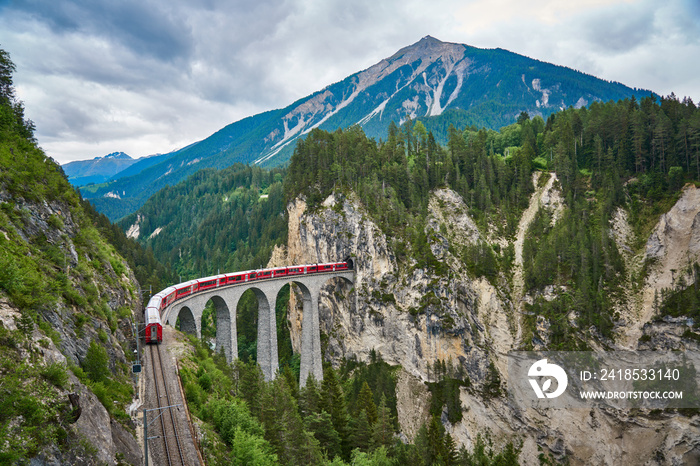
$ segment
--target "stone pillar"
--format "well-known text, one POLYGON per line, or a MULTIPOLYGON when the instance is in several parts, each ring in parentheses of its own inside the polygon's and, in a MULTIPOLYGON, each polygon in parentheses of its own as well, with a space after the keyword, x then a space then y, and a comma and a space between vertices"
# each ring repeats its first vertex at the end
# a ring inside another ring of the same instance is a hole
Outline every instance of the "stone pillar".
POLYGON ((195 318, 191 309, 187 306, 182 306, 175 314, 170 317, 169 323, 174 327, 178 316, 180 320, 180 330, 184 333, 196 335, 198 339, 201 339, 201 324, 195 318))
POLYGON ((264 291, 258 288, 253 288, 258 300, 258 327, 257 350, 257 361, 261 368, 266 381, 274 379, 279 368, 275 311, 275 306, 278 288, 273 285, 268 283, 263 286, 264 291))
POLYGON ((215 308, 217 324, 216 343, 216 353, 223 351, 227 361, 230 362, 237 358, 237 343, 235 306, 237 303, 237 299, 234 303, 231 309, 222 297, 218 296, 212 296, 212 300, 214 304, 215 308))
POLYGON ((322 356, 321 349, 318 303, 320 292, 320 286, 314 286, 309 289, 302 288, 303 302, 302 336, 300 370, 300 386, 304 387, 308 377, 311 373, 317 381, 323 380, 322 356))

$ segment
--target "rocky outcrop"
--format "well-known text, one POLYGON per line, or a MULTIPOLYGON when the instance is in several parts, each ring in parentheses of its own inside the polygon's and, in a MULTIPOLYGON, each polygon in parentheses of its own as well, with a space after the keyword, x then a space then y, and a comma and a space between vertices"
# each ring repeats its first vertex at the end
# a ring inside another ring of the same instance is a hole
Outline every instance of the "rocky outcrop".
MULTIPOLYGON (((86 234, 81 225, 90 224, 80 207, 60 200, 34 200, 11 194, 0 187, 0 201, 11 222, 0 227, 0 235, 19 244, 26 243, 27 256, 36 256, 37 270, 42 271, 41 267, 54 267, 42 276, 52 295, 30 307, 18 308, 0 288, 0 326, 12 332, 21 330, 23 341, 16 349, 24 361, 35 366, 54 364, 79 367, 86 359, 91 342, 97 342, 106 349, 110 373, 117 374, 130 367, 130 357, 135 345, 132 323, 140 308, 139 285, 127 264, 95 230, 86 234)), ((70 446, 45 445, 32 460, 32 465, 91 464, 115 464, 117 455, 136 465, 141 463, 141 450, 130 430, 135 426, 126 420, 126 427, 115 421, 89 387, 82 383, 68 368, 69 380, 57 397, 65 406, 65 417, 61 426, 66 432, 65 444, 70 446)), ((57 403, 52 397, 41 402, 57 403)))
MULTIPOLYGON (((357 201, 330 196, 318 212, 307 212, 305 203, 300 199, 289 205, 290 231, 287 255, 288 263, 310 263, 341 260, 348 256, 354 258, 356 270, 354 291, 339 281, 329 283, 322 295, 319 308, 322 331, 328 336, 324 353, 331 362, 338 363, 343 357, 367 361, 372 348, 380 353, 388 363, 400 365, 413 376, 427 381, 429 368, 436 360, 471 361, 468 368, 478 376, 485 370, 488 360, 481 346, 484 336, 477 329, 477 296, 465 275, 431 276, 427 270, 419 268, 400 269, 384 235, 363 210, 357 201)), ((430 244, 449 260, 449 241, 442 235, 431 230, 430 244)), ((298 306, 290 317, 295 330, 301 321, 298 306)), ((464 221, 465 228, 471 228, 474 221, 464 221)), ((298 346, 298 339, 293 337, 293 343, 298 346)))
POLYGON ((640 339, 645 332, 645 327, 654 316, 654 301, 664 290, 674 288, 682 279, 690 284, 692 275, 688 269, 696 262, 700 262, 700 188, 688 184, 682 191, 680 198, 668 212, 661 215, 647 240, 643 251, 634 256, 628 244, 632 239, 632 233, 623 210, 616 213, 612 223, 615 238, 626 262, 630 283, 637 286, 639 291, 631 295, 632 286, 628 287, 629 298, 619 306, 623 324, 617 329, 620 336, 618 341, 621 346, 630 349, 636 349, 640 339), (633 282, 635 275, 643 275, 646 269, 646 278, 641 285, 633 282))
MULTIPOLYGON (((309 263, 341 260, 350 255, 357 266, 354 290, 338 281, 327 284, 319 305, 325 359, 336 364, 344 357, 367 361, 373 348, 389 363, 401 365, 397 383, 398 415, 402 433, 409 441, 428 417, 429 395, 424 382, 431 380, 431 365, 438 360, 450 360, 467 374, 472 386, 461 390, 463 420, 453 425, 443 416, 443 423, 458 443, 471 448, 479 434, 490 433, 495 448, 510 440, 522 444, 522 464, 540 464, 540 454, 575 464, 692 464, 700 454, 700 433, 697 419, 668 414, 656 418, 600 408, 584 410, 521 409, 504 397, 488 398, 481 394, 489 376, 489 362, 493 362, 504 388, 508 385, 505 355, 519 345, 518 309, 522 293, 514 276, 492 280, 470 277, 455 253, 464 247, 481 241, 513 248, 514 238, 494 238, 478 229, 461 197, 447 188, 432 193, 425 229, 431 251, 448 269, 440 273, 419 267, 415 260, 397 261, 389 241, 354 196, 331 195, 316 211, 309 211, 302 198, 290 203, 288 249, 274 252, 275 263, 309 263)), ((697 248, 700 204, 695 188, 686 188, 678 206, 668 213, 647 248, 647 255, 658 257, 659 269, 649 274, 655 284, 681 260, 672 249, 682 242, 684 260, 697 248)), ((553 176, 532 195, 531 217, 540 207, 550 210, 554 222, 562 213, 562 204, 556 180, 553 176)), ((633 261, 631 229, 622 210, 615 215, 612 231, 627 260, 633 261)), ((665 343, 662 347, 676 348, 686 322, 671 322, 655 329, 665 343)), ((290 316, 293 344, 298 352, 300 341, 301 305, 294 305, 290 316)), ((649 321, 629 319, 618 332, 625 337, 649 321)), ((563 290, 551 287, 543 292, 544 299, 551 299, 563 290)), ((537 321, 538 331, 546 339, 549 322, 537 321)), ((527 231, 528 219, 524 219, 522 231, 527 231)))

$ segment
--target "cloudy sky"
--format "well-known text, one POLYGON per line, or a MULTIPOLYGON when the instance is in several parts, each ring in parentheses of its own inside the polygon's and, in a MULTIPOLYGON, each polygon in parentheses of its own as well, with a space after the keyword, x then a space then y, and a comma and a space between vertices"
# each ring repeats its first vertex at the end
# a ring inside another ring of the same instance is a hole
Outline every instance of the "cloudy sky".
POLYGON ((482 48, 501 48, 664 95, 690 96, 697 104, 700 97, 700 0, 453 0, 343 0, 0 0, 0 47, 8 52, 16 65, 15 85, 29 117, 35 122, 37 139, 48 154, 61 163, 123 151, 134 157, 167 152, 202 139, 233 121, 267 110, 285 107, 294 101, 371 65, 429 34, 443 41, 463 43, 482 48))

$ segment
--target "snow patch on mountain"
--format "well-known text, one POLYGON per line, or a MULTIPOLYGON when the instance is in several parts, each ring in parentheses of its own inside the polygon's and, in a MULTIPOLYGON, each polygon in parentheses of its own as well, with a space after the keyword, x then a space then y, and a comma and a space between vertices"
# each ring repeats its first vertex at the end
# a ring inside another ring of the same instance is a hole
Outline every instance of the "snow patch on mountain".
MULTIPOLYGON (((406 114, 407 112, 411 119, 415 119, 417 116, 417 111, 420 105, 418 96, 414 96, 413 99, 402 102, 402 107, 406 114)), ((404 117, 402 117, 400 123, 401 126, 407 119, 404 117)))

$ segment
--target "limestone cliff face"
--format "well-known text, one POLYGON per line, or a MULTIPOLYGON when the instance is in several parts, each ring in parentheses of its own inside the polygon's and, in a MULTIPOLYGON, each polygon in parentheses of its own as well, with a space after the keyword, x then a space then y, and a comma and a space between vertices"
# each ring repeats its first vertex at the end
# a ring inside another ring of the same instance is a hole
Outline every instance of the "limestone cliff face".
MULTIPOLYGON (((354 290, 338 281, 330 282, 321 298, 320 313, 322 331, 328 336, 324 355, 335 363, 342 358, 368 359, 371 349, 377 350, 390 364, 399 364, 412 375, 427 381, 430 366, 434 361, 452 359, 469 365, 471 371, 481 375, 489 361, 480 344, 485 336, 478 330, 477 295, 466 276, 457 271, 441 277, 430 276, 424 269, 400 270, 384 235, 363 210, 358 202, 330 196, 318 213, 307 213, 305 202, 298 200, 289 206, 290 230, 287 260, 291 263, 310 263, 341 260, 349 256, 355 261, 356 275, 354 290)), ((442 258, 448 255, 445 238, 438 232, 433 231, 431 245, 442 258)), ((298 330, 302 318, 293 312, 290 319, 298 330)), ((465 221, 464 228, 473 227, 473 222, 465 221)))
MULTIPOLYGON (((473 387, 462 390, 463 420, 452 426, 443 415, 443 423, 459 444, 471 447, 478 433, 490 432, 497 444, 511 440, 523 442, 521 458, 524 464, 538 464, 541 450, 559 460, 567 459, 573 464, 688 464, 700 458, 700 432, 697 420, 670 414, 654 419, 594 408, 590 410, 519 410, 504 398, 484 399, 479 389, 486 383, 489 362, 494 362, 503 384, 508 385, 505 353, 520 346, 522 335, 520 317, 521 302, 534 298, 523 294, 520 283, 522 271, 517 259, 522 250, 522 237, 538 209, 549 209, 555 222, 563 208, 554 177, 541 184, 534 178, 536 189, 515 238, 496 238, 478 229, 461 197, 447 188, 432 193, 425 230, 433 254, 447 266, 447 272, 437 276, 411 263, 397 263, 389 242, 356 198, 331 195, 318 210, 310 212, 302 198, 290 203, 288 248, 275 252, 275 263, 309 263, 340 260, 352 256, 357 270, 354 290, 338 281, 329 281, 319 305, 325 359, 337 364, 343 357, 367 361, 371 349, 378 351, 387 362, 403 366, 397 385, 398 412, 402 433, 411 440, 428 415, 429 395, 423 382, 431 380, 430 367, 435 360, 451 360, 465 370, 473 387), (505 247, 514 246, 516 259, 511 276, 492 281, 470 277, 454 254, 462 247, 482 240, 505 247)), ((620 307, 617 347, 635 349, 650 315, 643 296, 664 282, 672 269, 681 270, 689 257, 697 257, 700 222, 700 190, 687 187, 677 205, 661 219, 642 256, 634 256, 629 246, 634 240, 624 211, 618 211, 610 228, 629 264, 630 274, 644 262, 644 257, 659 257, 640 293, 631 293, 620 307), (682 242, 683 250, 675 251, 682 242)), ((292 339, 296 351, 300 350, 301 307, 292 295, 292 339)), ((686 323, 666 322, 667 327, 654 330, 680 342, 678 326, 686 323)), ((538 322, 540 337, 547 341, 547 321, 538 322)), ((545 298, 558 292, 555 288, 545 291, 545 298)))

